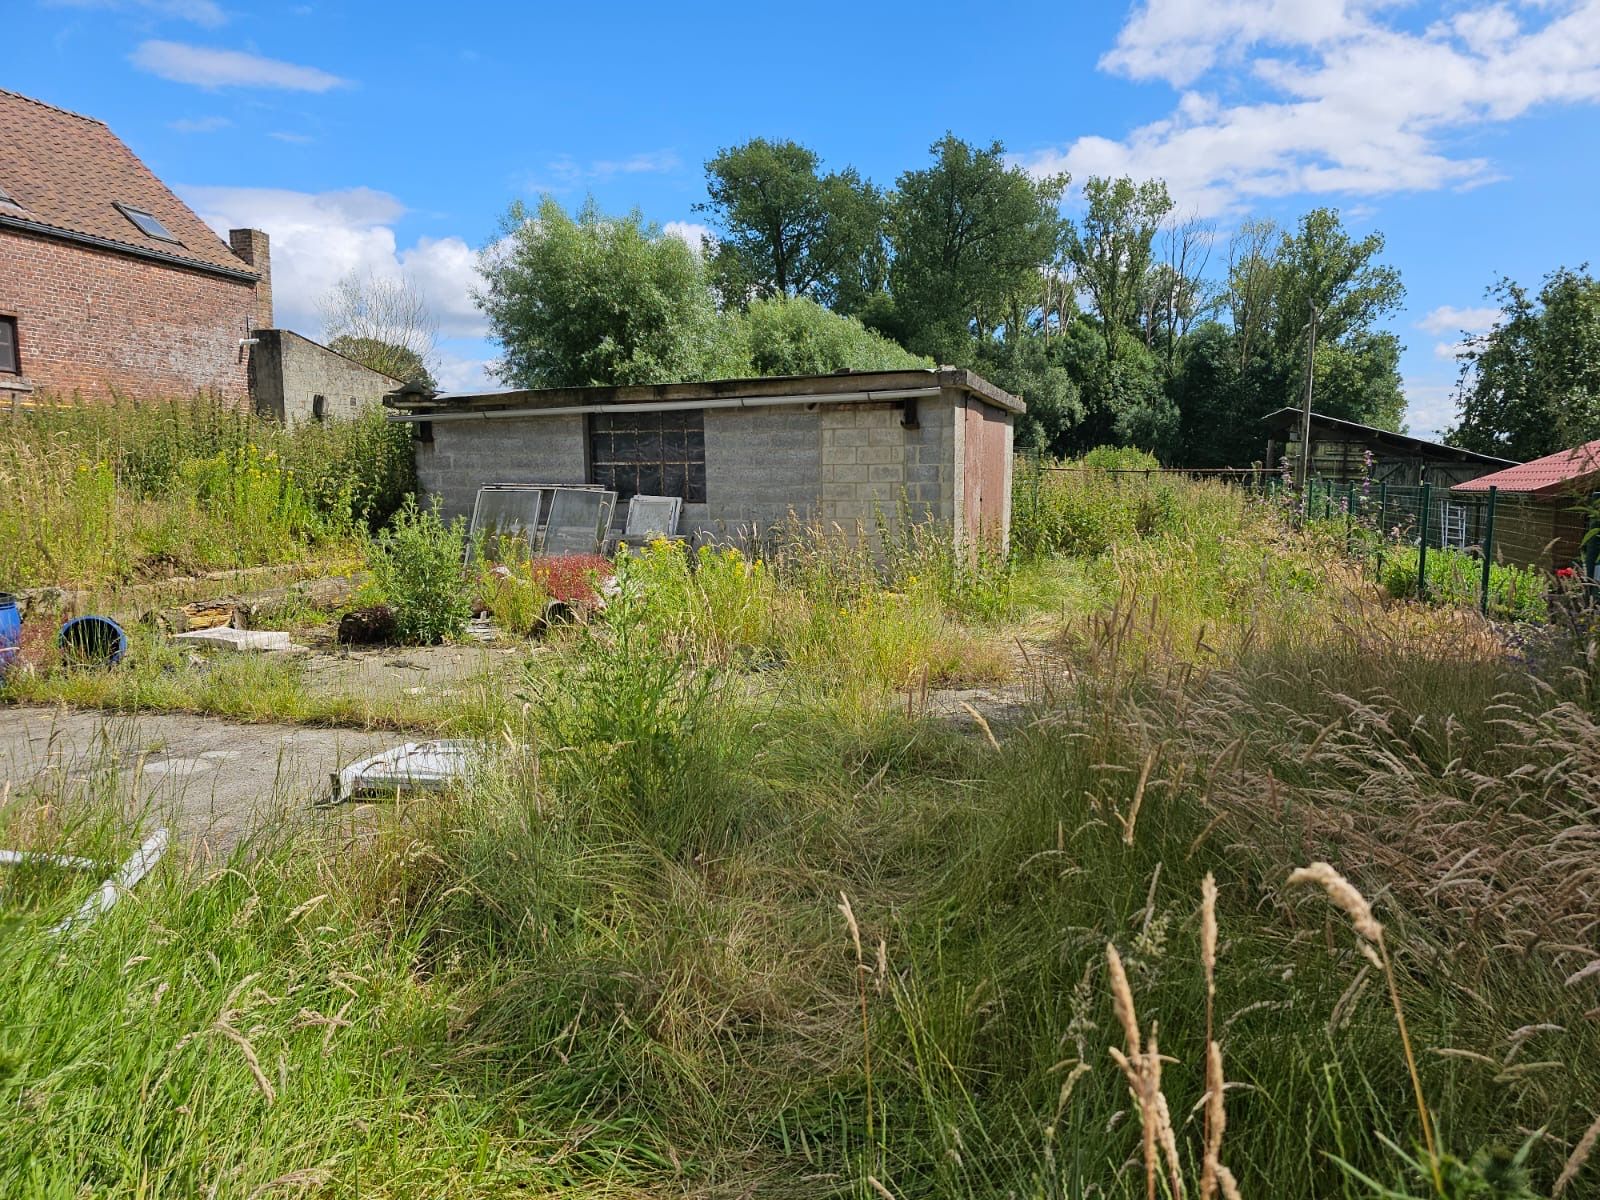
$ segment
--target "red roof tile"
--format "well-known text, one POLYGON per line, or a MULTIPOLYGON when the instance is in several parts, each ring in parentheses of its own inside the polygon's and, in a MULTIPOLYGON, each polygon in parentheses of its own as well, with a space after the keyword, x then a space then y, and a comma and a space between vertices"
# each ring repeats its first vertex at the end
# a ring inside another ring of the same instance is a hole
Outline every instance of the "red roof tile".
POLYGON ((0 88, 0 189, 13 203, 0 202, 0 226, 32 228, 41 233, 88 239, 144 255, 154 254, 198 266, 254 276, 254 272, 123 144, 104 123, 0 88), (118 203, 151 213, 179 240, 175 243, 148 236, 116 207, 118 203))
POLYGON ((1600 485, 1600 439, 1457 485, 1452 491, 1485 491, 1492 485, 1502 492, 1539 495, 1556 495, 1572 490, 1580 490, 1587 485, 1600 485))

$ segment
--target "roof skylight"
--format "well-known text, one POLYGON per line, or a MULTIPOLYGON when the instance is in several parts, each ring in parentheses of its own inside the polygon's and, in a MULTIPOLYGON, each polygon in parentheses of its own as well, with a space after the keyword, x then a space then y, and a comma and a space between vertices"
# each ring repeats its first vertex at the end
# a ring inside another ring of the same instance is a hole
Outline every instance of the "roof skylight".
POLYGON ((151 238, 176 244, 183 244, 153 213, 116 202, 115 207, 144 234, 151 238))

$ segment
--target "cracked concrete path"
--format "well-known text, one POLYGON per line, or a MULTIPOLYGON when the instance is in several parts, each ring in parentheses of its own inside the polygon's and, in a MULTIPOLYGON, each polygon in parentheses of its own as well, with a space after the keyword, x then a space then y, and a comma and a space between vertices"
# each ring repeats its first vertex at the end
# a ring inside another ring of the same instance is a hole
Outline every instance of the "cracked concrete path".
POLYGON ((288 811, 302 810, 328 794, 330 774, 349 761, 413 739, 402 733, 243 723, 183 714, 118 714, 96 711, 0 705, 0 790, 8 786, 13 797, 31 795, 65 804, 114 801, 149 824, 164 824, 183 838, 224 854, 254 829, 288 811))

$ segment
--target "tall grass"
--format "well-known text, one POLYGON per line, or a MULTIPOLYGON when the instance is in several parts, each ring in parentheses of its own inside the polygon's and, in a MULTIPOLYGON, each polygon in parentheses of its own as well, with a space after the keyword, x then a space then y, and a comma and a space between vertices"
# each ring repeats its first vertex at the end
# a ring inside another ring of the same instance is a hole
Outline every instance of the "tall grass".
MULTIPOLYGON (((907 712, 880 678, 870 704, 842 668, 784 655, 806 687, 753 686, 742 647, 784 648, 785 626, 900 594, 918 615, 948 610, 854 575, 842 559, 689 563, 661 548, 623 564, 620 601, 522 686, 469 785, 343 843, 264 842, 220 872, 161 871, 148 892, 65 950, 40 932, 76 900, 69 887, 4 901, 15 931, 0 962, 1 1025, 0 1190, 54 1194, 441 1194, 1083 1198, 1231 1194, 1278 1197, 1515 1196, 1592 1191, 1600 1053, 1593 932, 1600 920, 1600 818, 1590 785, 1600 761, 1592 656, 1522 664, 1474 614, 1386 603, 1336 556, 1217 487, 1175 483, 1167 519, 1076 564, 1053 642, 1030 649, 1029 711, 982 736, 907 712), (1384 938, 1377 968, 1321 897, 1288 884, 1292 868, 1320 861, 1357 889, 1384 938)), ((37 812, 93 804, 63 793, 7 810, 3 841, 49 826, 37 812)))
POLYGON ((47 406, 0 418, 0 537, 8 548, 5 585, 12 588, 41 584, 91 585, 139 578, 297 560, 348 542, 358 526, 383 521, 414 488, 408 436, 371 411, 351 421, 307 426, 288 432, 230 405, 200 398, 189 401, 133 402, 47 406))

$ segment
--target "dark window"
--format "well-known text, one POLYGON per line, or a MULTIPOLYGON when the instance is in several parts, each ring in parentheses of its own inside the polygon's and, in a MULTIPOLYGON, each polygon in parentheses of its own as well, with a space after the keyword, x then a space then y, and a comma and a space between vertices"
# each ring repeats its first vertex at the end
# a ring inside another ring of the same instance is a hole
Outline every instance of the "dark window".
POLYGON ((319 393, 312 396, 312 416, 314 420, 323 421, 326 417, 326 404, 325 397, 319 393))
POLYGON ((115 207, 148 237, 177 244, 181 244, 178 238, 154 215, 147 211, 116 202, 115 207))
POLYGON ((0 373, 20 374, 20 365, 17 336, 17 326, 15 318, 7 317, 0 317, 0 373))
POLYGON ((691 504, 706 502, 705 447, 703 409, 661 412, 607 413, 590 415, 590 482, 616 492, 620 501, 639 494, 680 497, 691 504))

